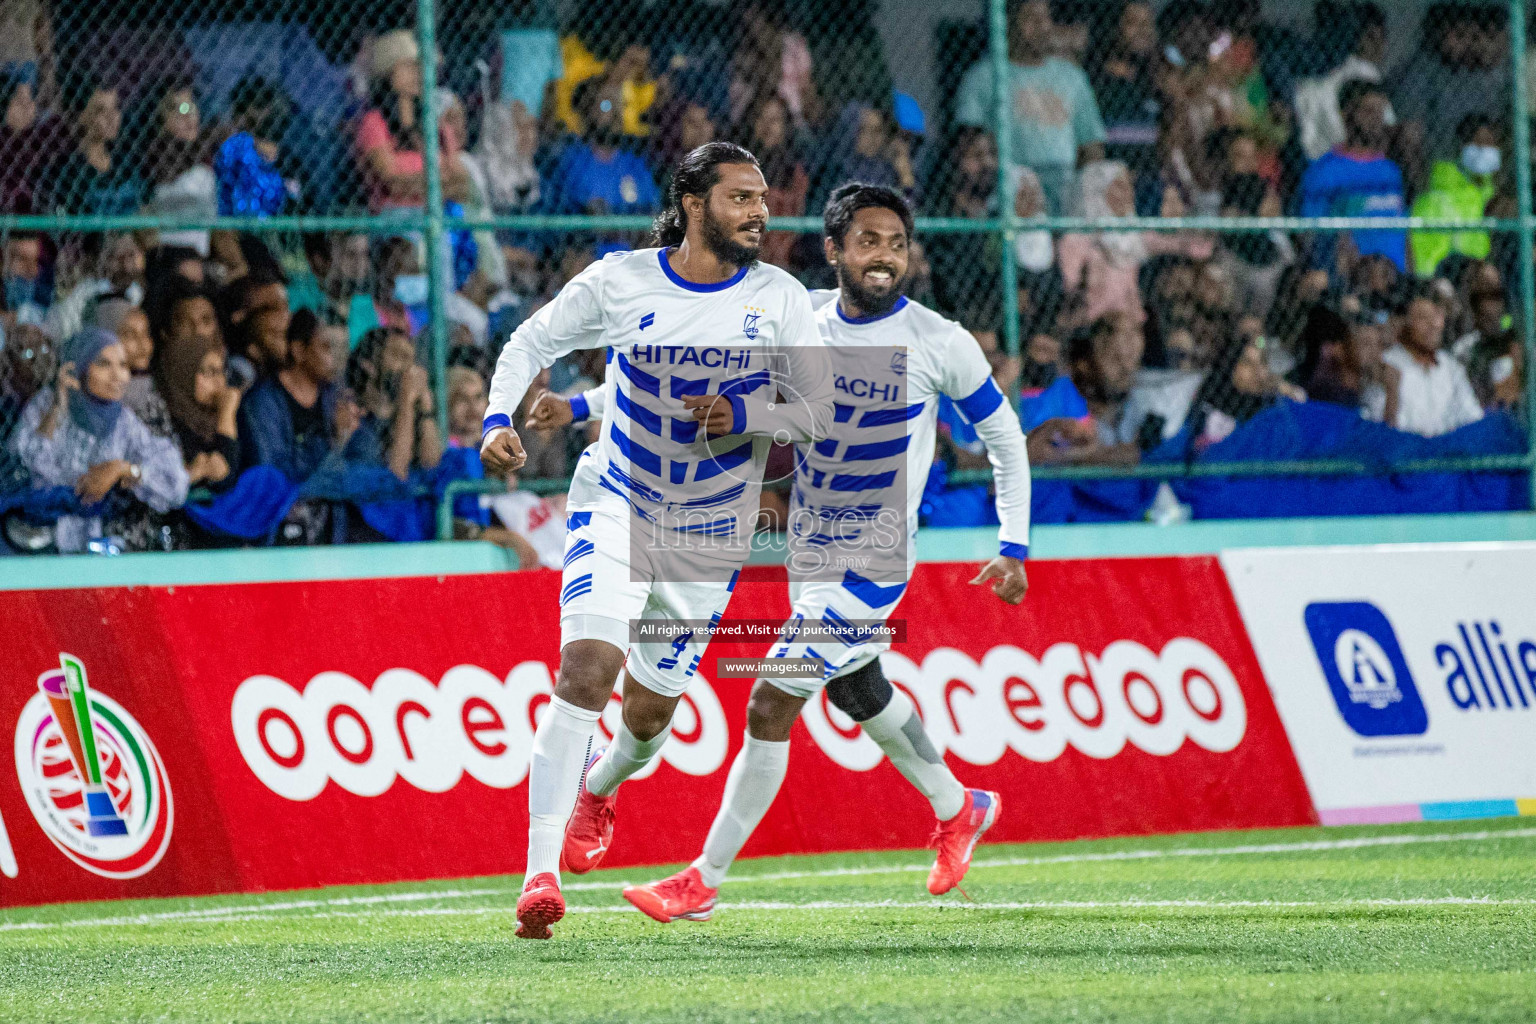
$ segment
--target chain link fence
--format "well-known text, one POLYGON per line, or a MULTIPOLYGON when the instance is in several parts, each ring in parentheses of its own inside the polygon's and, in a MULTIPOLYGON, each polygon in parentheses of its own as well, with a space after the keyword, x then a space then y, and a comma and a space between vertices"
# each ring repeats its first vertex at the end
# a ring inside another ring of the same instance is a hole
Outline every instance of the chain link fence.
MULTIPOLYGON (((499 523, 474 496, 504 484, 469 480, 488 372, 505 337, 584 266, 609 251, 642 245, 678 158, 712 138, 741 142, 760 159, 774 222, 762 256, 816 288, 836 285, 821 252, 819 212, 832 188, 854 178, 900 189, 920 214, 906 291, 974 332, 1029 429, 1037 479, 1058 481, 1069 520, 1107 503, 1123 519, 1230 507, 1156 481, 1297 475, 1448 479, 1477 472, 1510 485, 1495 500, 1528 508, 1533 375, 1530 178, 1524 3, 990 0, 935 9, 907 0, 733 0, 472 3, 467 0, 76 0, 0 0, 0 212, 5 278, 0 394, 8 516, 25 550, 39 491, 71 490, 76 459, 19 449, 55 396, 93 388, 80 368, 60 382, 81 327, 100 322, 143 342, 126 354, 129 407, 184 465, 194 504, 214 505, 258 465, 304 483, 332 456, 376 466, 440 504, 437 533, 472 535, 499 523), (197 360, 226 352, 223 387, 197 360)), ((227 505, 293 504, 249 542, 414 536, 377 510, 402 496, 366 473, 292 496, 268 486, 227 505)), ((931 522, 966 522, 943 495, 985 487, 986 455, 963 417, 945 405, 931 522)), ((567 427, 543 435, 519 490, 558 493, 586 434, 567 427)), ((207 525, 160 509, 128 547, 209 543, 207 525)), ((566 395, 602 380, 601 359, 568 359, 550 368, 547 386, 566 395)), ((58 437, 112 447, 71 418, 58 437)))

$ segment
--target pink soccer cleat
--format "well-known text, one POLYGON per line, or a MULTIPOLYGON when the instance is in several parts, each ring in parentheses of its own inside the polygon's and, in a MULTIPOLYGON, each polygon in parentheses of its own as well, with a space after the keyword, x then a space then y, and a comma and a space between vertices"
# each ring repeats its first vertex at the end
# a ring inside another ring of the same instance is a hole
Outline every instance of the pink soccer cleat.
MULTIPOLYGON (((568 822, 562 849, 562 868, 573 874, 585 873, 599 866, 611 843, 615 825, 616 794, 602 798, 591 793, 583 782, 574 810, 568 822)), ((598 749, 588 764, 588 771, 602 754, 604 750, 598 749)))
POLYGON ((545 872, 536 875, 527 881, 516 905, 517 926, 515 933, 519 938, 538 939, 548 939, 552 937, 550 926, 562 919, 566 911, 565 903, 557 881, 553 873, 545 872))
POLYGON ((691 866, 682 872, 662 880, 644 885, 624 887, 622 895, 643 913, 662 924, 681 919, 700 921, 709 920, 716 903, 718 890, 705 885, 697 868, 691 866))
POLYGON ((935 895, 944 894, 959 884, 967 872, 970 865, 974 847, 983 834, 995 823, 1000 812, 1000 797, 996 792, 967 788, 964 806, 955 817, 939 823, 930 842, 938 851, 935 863, 929 874, 927 884, 928 890, 935 895))

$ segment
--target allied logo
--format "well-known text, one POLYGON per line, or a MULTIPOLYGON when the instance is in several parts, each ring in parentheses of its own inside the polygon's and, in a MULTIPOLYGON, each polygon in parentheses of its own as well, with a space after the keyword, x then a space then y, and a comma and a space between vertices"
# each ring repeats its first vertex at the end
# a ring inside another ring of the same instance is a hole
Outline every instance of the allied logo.
POLYGON ((1427 714, 1392 626, 1380 609, 1368 602, 1314 602, 1304 609, 1304 620, 1321 667, 1341 716, 1352 730, 1362 736, 1420 735, 1428 729, 1427 714))
POLYGON ((29 807, 42 830, 64 855, 90 872, 108 878, 133 878, 145 874, 159 862, 168 847, 173 823, 173 799, 164 764, 146 732, 127 710, 111 698, 90 689, 84 664, 72 655, 60 654, 61 668, 44 671, 38 678, 39 693, 33 695, 19 717, 15 737, 15 758, 18 779, 29 807))
POLYGON ((891 372, 898 375, 905 375, 907 367, 907 353, 899 351, 893 354, 891 358, 890 367, 891 372))
POLYGON ((766 310, 761 308, 747 306, 743 326, 743 333, 749 339, 755 339, 759 333, 759 320, 766 310))

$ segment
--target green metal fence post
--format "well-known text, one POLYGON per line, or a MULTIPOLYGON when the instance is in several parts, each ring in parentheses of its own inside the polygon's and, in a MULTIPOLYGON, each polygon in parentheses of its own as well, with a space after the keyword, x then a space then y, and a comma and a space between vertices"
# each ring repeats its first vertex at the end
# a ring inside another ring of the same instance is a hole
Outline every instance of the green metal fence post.
POLYGON ((997 190, 999 217, 1002 225, 1000 270, 1002 334, 1001 340, 1004 350, 1011 355, 1019 355, 1020 349, 1017 296, 1017 274, 1014 242, 1018 229, 1011 196, 1012 141, 1011 132, 1011 72, 1008 45, 1007 0, 988 0, 989 12, 988 41, 993 74, 994 126, 999 169, 997 190))
POLYGON ((1520 295, 1525 353, 1524 361, 1527 446, 1531 462, 1531 488, 1532 508, 1536 510, 1536 267, 1533 263, 1533 233, 1536 223, 1532 216, 1530 120, 1529 98, 1526 91, 1527 41, 1527 13, 1525 0, 1511 0, 1509 23, 1512 49, 1512 77, 1514 88, 1514 152, 1519 220, 1520 295))
POLYGON ((439 114, 437 90, 436 0, 418 0, 417 9, 423 95, 422 124, 425 182, 427 271, 429 284, 429 324, 436 418, 442 443, 447 443, 448 421, 446 375, 447 337, 445 288, 452 288, 452 267, 446 256, 439 136, 439 114))

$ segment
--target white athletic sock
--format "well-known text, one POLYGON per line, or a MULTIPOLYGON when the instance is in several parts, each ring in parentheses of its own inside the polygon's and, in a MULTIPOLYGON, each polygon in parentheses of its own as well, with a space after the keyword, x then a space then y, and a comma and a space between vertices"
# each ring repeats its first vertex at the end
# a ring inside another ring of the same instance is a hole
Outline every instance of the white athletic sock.
POLYGON ((535 733, 529 772, 529 810, 530 818, 526 878, 545 872, 553 872, 559 879, 559 864, 565 829, 577 797, 583 769, 590 751, 591 741, 600 713, 582 708, 554 696, 535 733))
POLYGON ((744 746, 732 764, 720 809, 707 836, 703 854, 693 862, 707 887, 718 888, 735 858, 770 807, 784 779, 787 769, 789 741, 775 742, 756 739, 747 734, 744 746))
POLYGON ((893 689, 891 701, 881 712, 860 724, 865 731, 881 748, 904 777, 929 800, 938 819, 943 822, 959 814, 964 804, 965 789, 953 774, 924 731, 921 720, 910 699, 902 691, 893 689))
POLYGON ((670 734, 670 727, 650 740, 644 741, 638 740, 621 720, 619 730, 608 750, 593 764, 587 775, 586 786, 596 796, 611 796, 623 781, 641 770, 659 753, 670 734))

